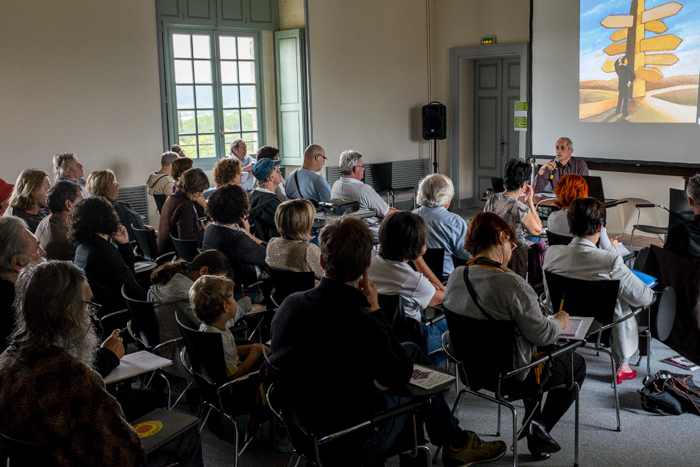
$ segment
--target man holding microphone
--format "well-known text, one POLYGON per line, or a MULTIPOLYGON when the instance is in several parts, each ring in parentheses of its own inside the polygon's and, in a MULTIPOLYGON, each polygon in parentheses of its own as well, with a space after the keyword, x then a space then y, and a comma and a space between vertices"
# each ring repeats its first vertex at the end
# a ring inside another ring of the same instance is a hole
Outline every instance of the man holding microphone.
POLYGON ((539 170, 534 182, 534 190, 536 193, 543 192, 553 192, 560 178, 565 174, 575 174, 585 176, 589 175, 588 168, 585 162, 579 159, 572 157, 573 149, 572 141, 567 137, 562 137, 557 140, 555 147, 556 153, 555 159, 542 166, 539 170))

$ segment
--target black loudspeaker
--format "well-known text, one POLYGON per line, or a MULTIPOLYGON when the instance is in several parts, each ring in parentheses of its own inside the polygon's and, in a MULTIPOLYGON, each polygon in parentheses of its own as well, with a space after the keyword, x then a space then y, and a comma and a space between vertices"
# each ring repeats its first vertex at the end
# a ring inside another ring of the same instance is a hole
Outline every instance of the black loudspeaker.
POLYGON ((422 107, 422 126, 423 138, 427 140, 442 140, 446 139, 446 106, 440 103, 431 103, 422 107))

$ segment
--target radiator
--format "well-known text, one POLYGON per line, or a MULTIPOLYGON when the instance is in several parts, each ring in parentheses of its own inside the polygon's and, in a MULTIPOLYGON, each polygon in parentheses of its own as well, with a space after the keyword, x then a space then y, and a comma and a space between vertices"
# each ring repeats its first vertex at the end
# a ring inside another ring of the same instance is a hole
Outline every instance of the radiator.
POLYGON ((129 204, 135 212, 139 214, 145 224, 150 226, 148 207, 148 203, 147 186, 130 187, 119 187, 119 196, 115 199, 118 201, 124 202, 129 204))
MULTIPOLYGON (((392 162, 392 185, 395 187, 414 187, 417 189, 420 180, 429 174, 429 168, 430 160, 426 158, 424 159, 415 159, 396 161, 392 162)), ((333 167, 325 166, 326 178, 331 186, 341 177, 339 167, 333 167)), ((373 184, 371 164, 366 164, 365 177, 364 182, 376 189, 378 188, 373 184)))

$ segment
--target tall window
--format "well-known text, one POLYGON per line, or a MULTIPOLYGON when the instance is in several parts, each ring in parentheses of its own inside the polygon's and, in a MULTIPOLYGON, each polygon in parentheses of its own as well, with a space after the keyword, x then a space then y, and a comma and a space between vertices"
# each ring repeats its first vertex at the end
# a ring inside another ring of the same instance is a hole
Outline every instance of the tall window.
POLYGON ((167 78, 169 127, 171 139, 178 142, 188 156, 195 159, 199 167, 210 168, 217 159, 228 155, 230 143, 241 137, 246 143, 249 152, 256 152, 261 139, 262 117, 260 58, 259 36, 255 33, 226 33, 215 31, 168 28, 169 47, 167 58, 170 67, 167 78))

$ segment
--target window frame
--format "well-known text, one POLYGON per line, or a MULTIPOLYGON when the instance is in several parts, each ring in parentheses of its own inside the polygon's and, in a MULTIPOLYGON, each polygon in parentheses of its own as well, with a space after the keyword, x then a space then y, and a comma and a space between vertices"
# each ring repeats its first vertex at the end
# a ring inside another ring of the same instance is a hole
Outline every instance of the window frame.
MULTIPOLYGON (((212 68, 212 89, 214 105, 214 126, 215 156, 203 158, 191 153, 186 155, 193 159, 195 168, 211 169, 220 158, 227 157, 230 153, 226 140, 227 134, 221 135, 221 131, 224 127, 224 115, 219 38, 223 36, 252 37, 255 52, 254 65, 255 74, 257 127, 257 148, 266 140, 264 87, 263 76, 263 60, 262 31, 245 28, 231 28, 166 24, 163 30, 164 39, 163 43, 165 65, 164 69, 165 93, 168 139, 173 144, 179 144, 178 114, 175 75, 175 61, 172 34, 205 35, 210 36, 210 41, 212 68)), ((241 128, 240 134, 244 133, 241 128)))

